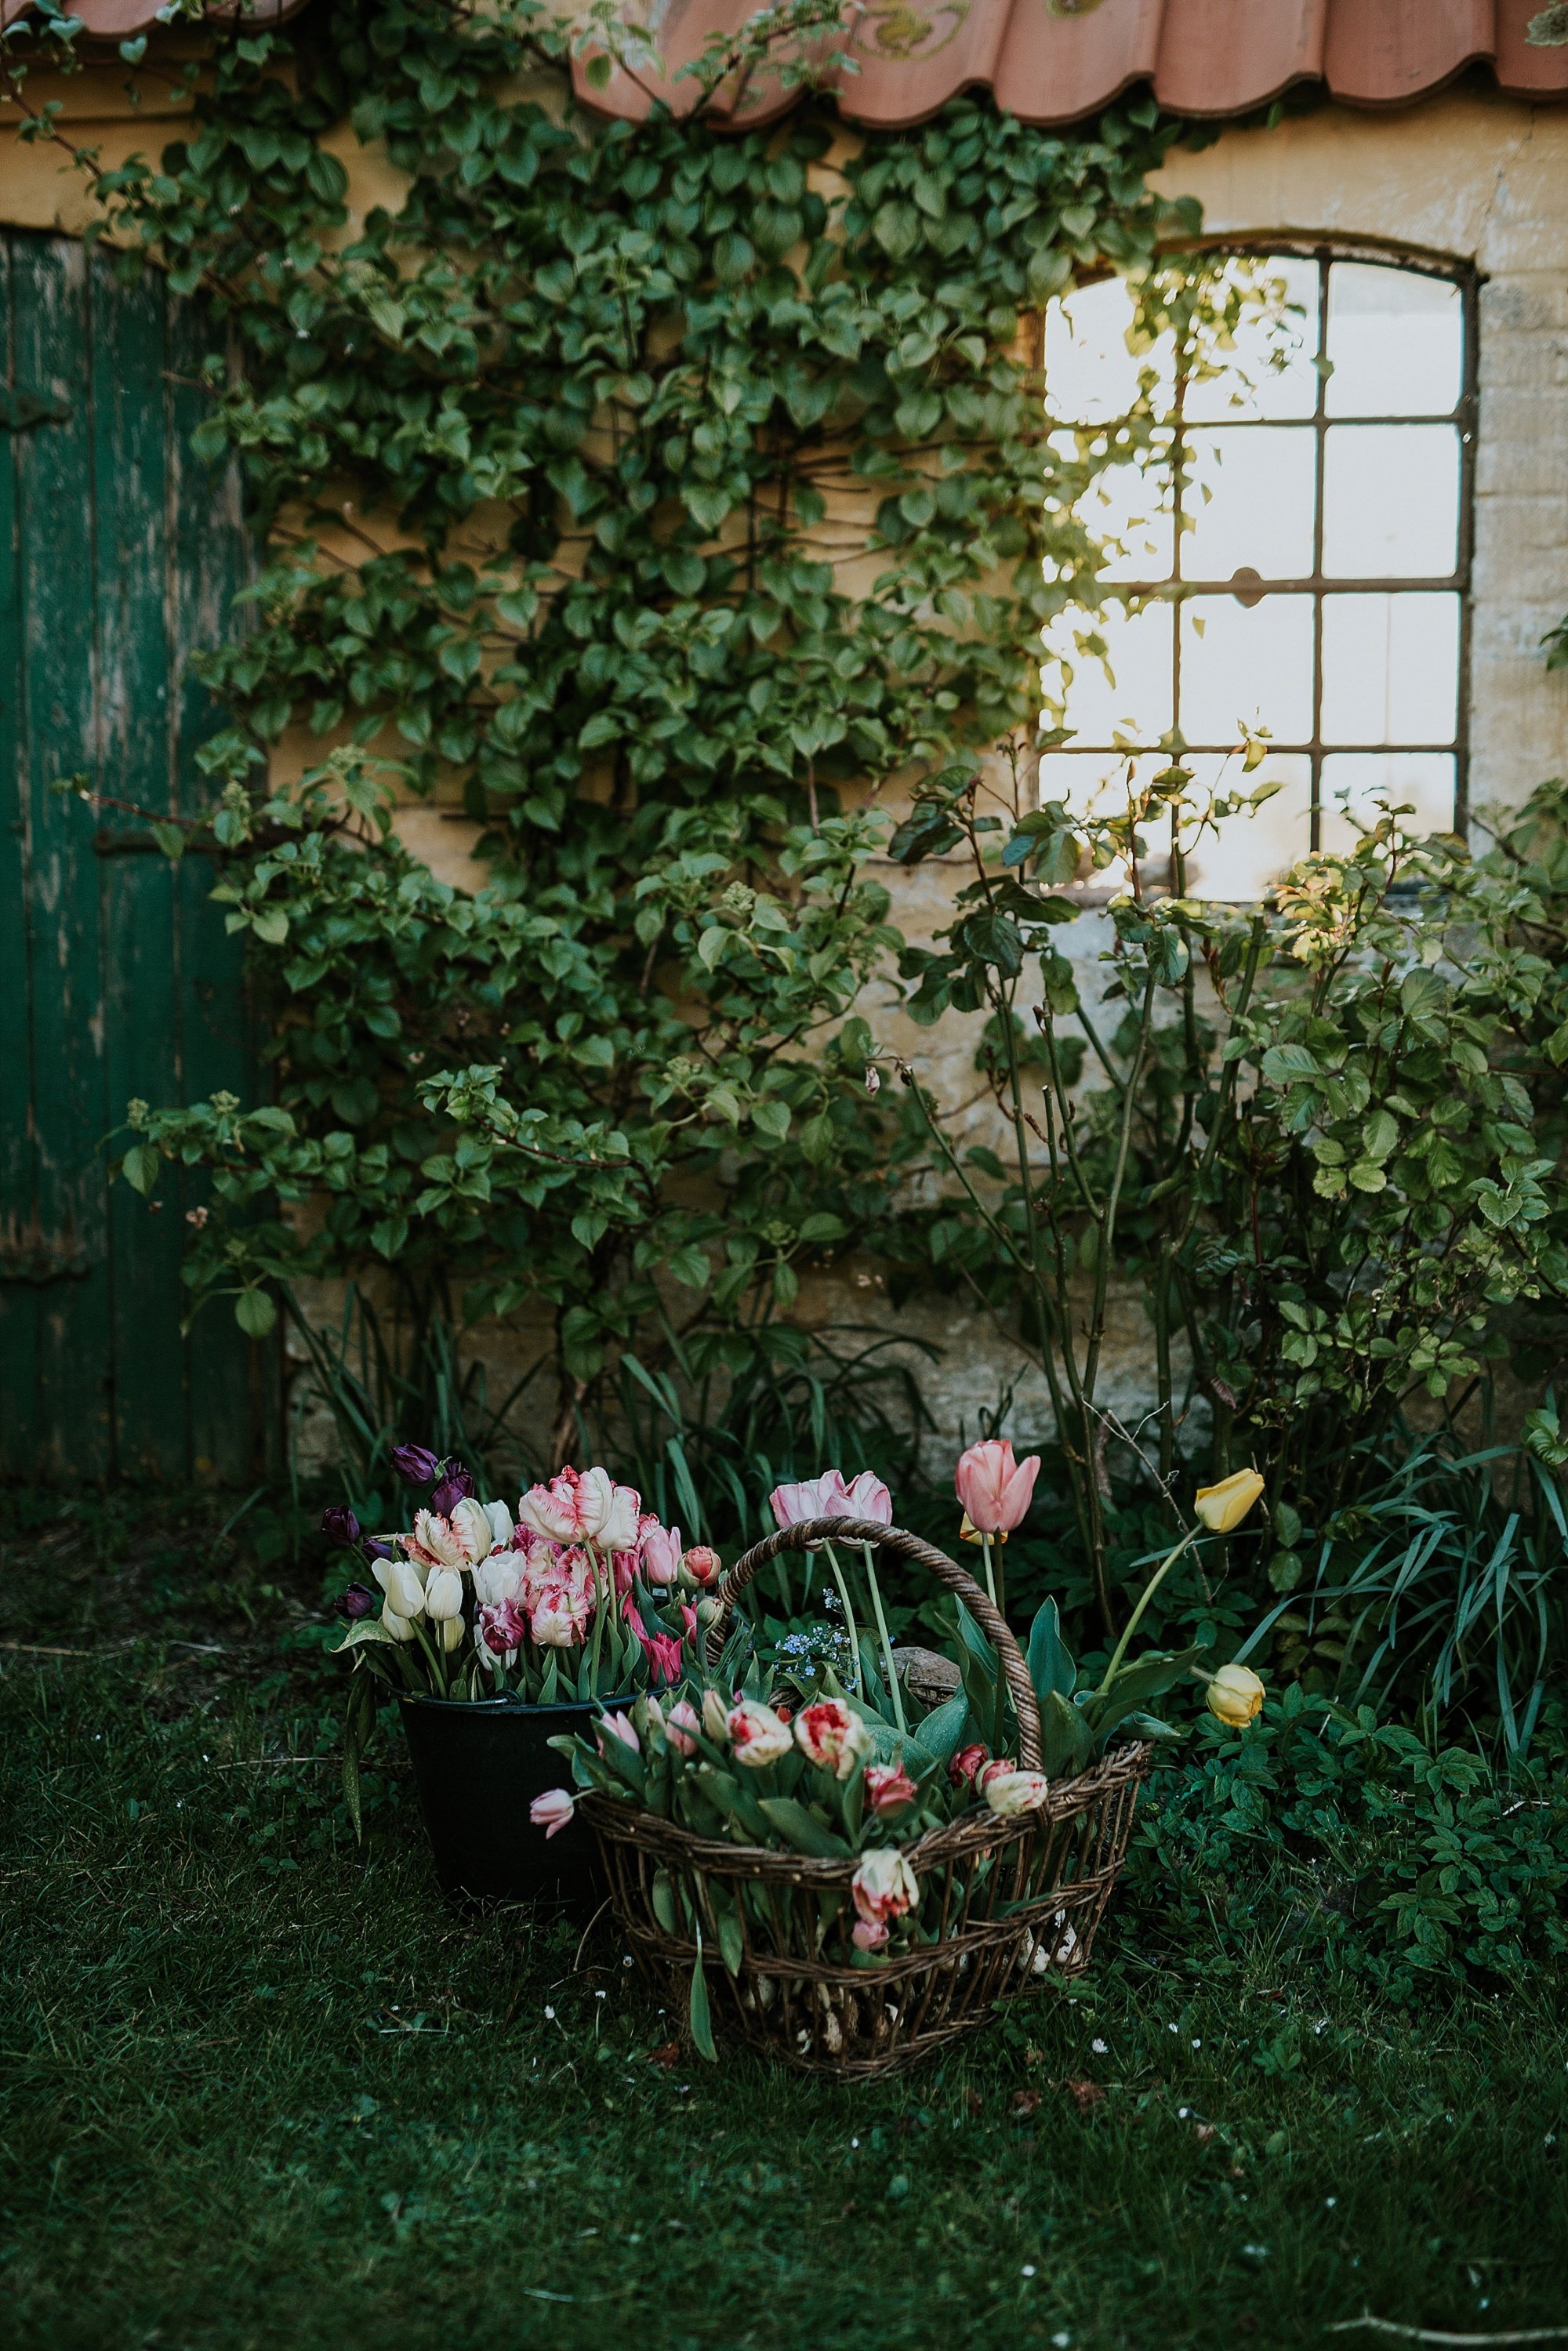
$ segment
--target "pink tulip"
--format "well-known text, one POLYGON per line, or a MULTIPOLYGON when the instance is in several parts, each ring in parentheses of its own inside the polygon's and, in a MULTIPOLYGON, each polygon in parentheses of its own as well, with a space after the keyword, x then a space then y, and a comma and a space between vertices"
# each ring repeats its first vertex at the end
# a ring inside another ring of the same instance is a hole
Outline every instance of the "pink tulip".
POLYGON ((863 1774, 865 1797, 873 1813, 880 1816, 902 1810, 915 1800, 918 1792, 916 1785, 900 1763, 881 1765, 867 1765, 863 1774))
POLYGON ((845 1489, 846 1516, 890 1526, 893 1521, 893 1507, 889 1489, 872 1471, 860 1472, 845 1489))
POLYGON ((867 1751, 871 1739, 861 1718, 841 1699, 826 1698, 804 1705, 792 1727, 795 1741, 813 1765, 831 1771, 840 1781, 848 1780, 858 1759, 867 1751))
POLYGON ((780 1529, 815 1520, 848 1514, 848 1496, 841 1470, 833 1468, 821 1473, 814 1479, 776 1488, 769 1498, 776 1522, 780 1529))
POLYGON ((863 1951, 874 1950, 886 1944, 890 1937, 890 1928, 884 1921, 873 1922, 858 1918, 852 1931, 852 1939, 855 1947, 863 1951))
POLYGON ((639 1635, 651 1675, 665 1687, 673 1687, 680 1677, 684 1668, 682 1643, 673 1635, 661 1632, 646 1637, 639 1635))
POLYGON ((504 1656, 519 1648, 528 1628, 526 1619, 513 1599, 506 1598, 496 1604, 480 1607, 478 1614, 478 1631, 484 1645, 495 1654, 504 1656))
POLYGON ((860 1918, 873 1927, 902 1917, 919 1904, 919 1883, 897 1847, 873 1848, 864 1855, 852 1880, 852 1897, 860 1918))
POLYGON ((674 1583, 680 1573, 683 1556, 682 1536, 678 1527, 666 1529, 656 1520, 644 1520, 641 1548, 641 1565, 645 1581, 654 1588, 666 1588, 674 1583))
POLYGON ((682 1565, 687 1576, 698 1586, 707 1588, 717 1583, 722 1573, 722 1562, 716 1551, 705 1544, 689 1547, 683 1555, 682 1565))
POLYGON ((701 1719, 692 1704, 683 1698, 671 1708, 665 1723, 666 1732, 671 1745, 682 1755, 688 1758, 696 1751, 697 1735, 702 1728, 701 1719))
POLYGON ((776 1710, 754 1699, 741 1699, 727 1712, 727 1730, 737 1760, 750 1768, 759 1768, 778 1761, 790 1750, 791 1733, 776 1710))
POLYGON ((519 1500, 519 1521, 536 1535, 567 1543, 594 1540, 614 1514, 618 1492, 607 1471, 599 1467, 581 1473, 568 1466, 546 1485, 533 1486, 519 1500))
POLYGON ((960 1458, 956 1470, 956 1493, 973 1527, 982 1533, 1004 1535, 1020 1523, 1029 1510, 1040 1464, 1039 1457, 1031 1456, 1016 1464, 1009 1439, 994 1439, 970 1447, 960 1458))
POLYGON ((841 1470, 836 1468, 820 1473, 815 1479, 777 1488, 769 1498, 776 1522, 781 1528, 816 1519, 840 1517, 864 1520, 885 1525, 893 1523, 892 1501, 887 1487, 871 1471, 862 1471, 847 1486, 841 1470))
POLYGON ((535 1826, 544 1828, 547 1840, 570 1824, 574 1816, 575 1807, 571 1794, 565 1789, 554 1789, 542 1793, 531 1802, 529 1813, 530 1821, 535 1826))
POLYGON ((953 1757, 948 1768, 950 1779, 954 1785, 966 1784, 973 1788, 977 1775, 989 1760, 988 1748, 980 1744, 973 1744, 964 1749, 953 1757))
POLYGON ((639 1737, 630 1717, 624 1710, 601 1715, 596 1726, 596 1738, 601 1756, 605 1751, 604 1734, 609 1732, 618 1739, 635 1754, 641 1751, 639 1737))

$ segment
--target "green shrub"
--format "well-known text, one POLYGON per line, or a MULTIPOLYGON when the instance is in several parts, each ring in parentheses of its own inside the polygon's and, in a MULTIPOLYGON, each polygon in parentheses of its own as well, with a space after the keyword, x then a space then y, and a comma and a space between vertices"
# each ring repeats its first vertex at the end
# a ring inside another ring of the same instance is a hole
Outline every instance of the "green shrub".
POLYGON ((1205 1721, 1196 1750, 1157 1767, 1132 1854, 1128 1886, 1145 1948, 1171 1954, 1201 1943, 1208 1966, 1255 1944, 1260 1931, 1277 1941, 1282 1963, 1358 1975, 1402 2000, 1437 1980, 1475 1974, 1512 1980, 1544 1955, 1568 1952, 1568 1758, 1557 1720, 1552 1767, 1500 1775, 1470 1750, 1428 1747, 1406 1729, 1378 1722, 1370 1708, 1350 1715, 1291 1687, 1239 1736, 1205 1721))

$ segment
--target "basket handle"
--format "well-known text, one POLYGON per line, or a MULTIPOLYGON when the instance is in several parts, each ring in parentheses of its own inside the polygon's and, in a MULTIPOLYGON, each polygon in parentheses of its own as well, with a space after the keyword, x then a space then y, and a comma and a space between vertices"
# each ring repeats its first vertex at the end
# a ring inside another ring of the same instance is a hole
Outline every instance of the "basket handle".
POLYGON ((781 1553, 831 1541, 867 1543, 923 1568, 965 1603, 996 1648, 1013 1702, 1019 1730, 1019 1759, 1022 1768, 1039 1771, 1040 1760, 1040 1723, 1036 1696, 1024 1657, 1011 1631, 998 1608, 967 1572, 937 1548, 904 1530, 848 1516, 799 1522, 759 1541, 726 1572, 716 1588, 717 1613, 707 1632, 706 1649, 709 1668, 717 1667, 736 1599, 768 1562, 781 1553))

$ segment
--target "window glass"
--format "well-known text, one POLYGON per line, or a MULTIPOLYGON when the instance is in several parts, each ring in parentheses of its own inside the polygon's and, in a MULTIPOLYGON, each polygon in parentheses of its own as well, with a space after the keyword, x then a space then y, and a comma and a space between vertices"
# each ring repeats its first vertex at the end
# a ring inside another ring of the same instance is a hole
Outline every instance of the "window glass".
POLYGON ((1099 623, 1063 614, 1046 632, 1047 664, 1071 663, 1064 690, 1070 742, 1042 763, 1041 790, 1078 806, 1125 791, 1130 752, 1153 772, 1177 754, 1200 779, 1241 788, 1240 737, 1267 736, 1268 758, 1245 781, 1281 784, 1257 817, 1228 820, 1220 836, 1188 845, 1188 885, 1218 896, 1254 897, 1310 847, 1346 848, 1385 794, 1413 804, 1417 830, 1450 830, 1464 791, 1464 604, 1472 349, 1466 284, 1392 263, 1344 260, 1326 252, 1237 256, 1231 285, 1270 281, 1273 301, 1244 309, 1214 376, 1179 380, 1173 342, 1142 343, 1126 285, 1108 280, 1050 306, 1046 337, 1046 401, 1060 447, 1063 428, 1111 427, 1152 384, 1153 457, 1102 475, 1081 512, 1089 529, 1119 542, 1105 573, 1115 601, 1099 623), (1073 646, 1092 627, 1105 643, 1105 664, 1073 646))

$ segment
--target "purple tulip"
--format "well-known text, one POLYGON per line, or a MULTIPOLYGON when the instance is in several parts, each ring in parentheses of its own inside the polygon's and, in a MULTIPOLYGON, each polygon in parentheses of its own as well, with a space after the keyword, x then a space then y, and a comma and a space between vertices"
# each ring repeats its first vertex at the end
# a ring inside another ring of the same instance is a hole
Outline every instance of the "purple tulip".
POLYGON ((323 1511, 319 1530, 334 1545, 346 1548, 354 1546, 360 1540, 361 1527, 355 1512, 349 1505, 332 1505, 323 1511))
POLYGON ((339 1598, 337 1613, 340 1618, 350 1623, 361 1620, 370 1614, 380 1596, 376 1591, 361 1583, 356 1582, 351 1583, 339 1598))
POLYGON ((390 1560, 397 1556, 391 1543, 380 1539, 371 1539, 363 1544, 363 1552, 368 1561, 390 1560))
POLYGON ((398 1477, 406 1484, 415 1487, 427 1486, 440 1475, 442 1466, 439 1459, 427 1448, 411 1443, 395 1447, 391 1455, 392 1467, 398 1477))
POLYGON ((451 1460, 442 1466, 444 1473, 430 1497, 429 1507, 435 1514, 449 1518, 458 1500, 474 1497, 476 1489, 474 1476, 461 1461, 451 1460))

